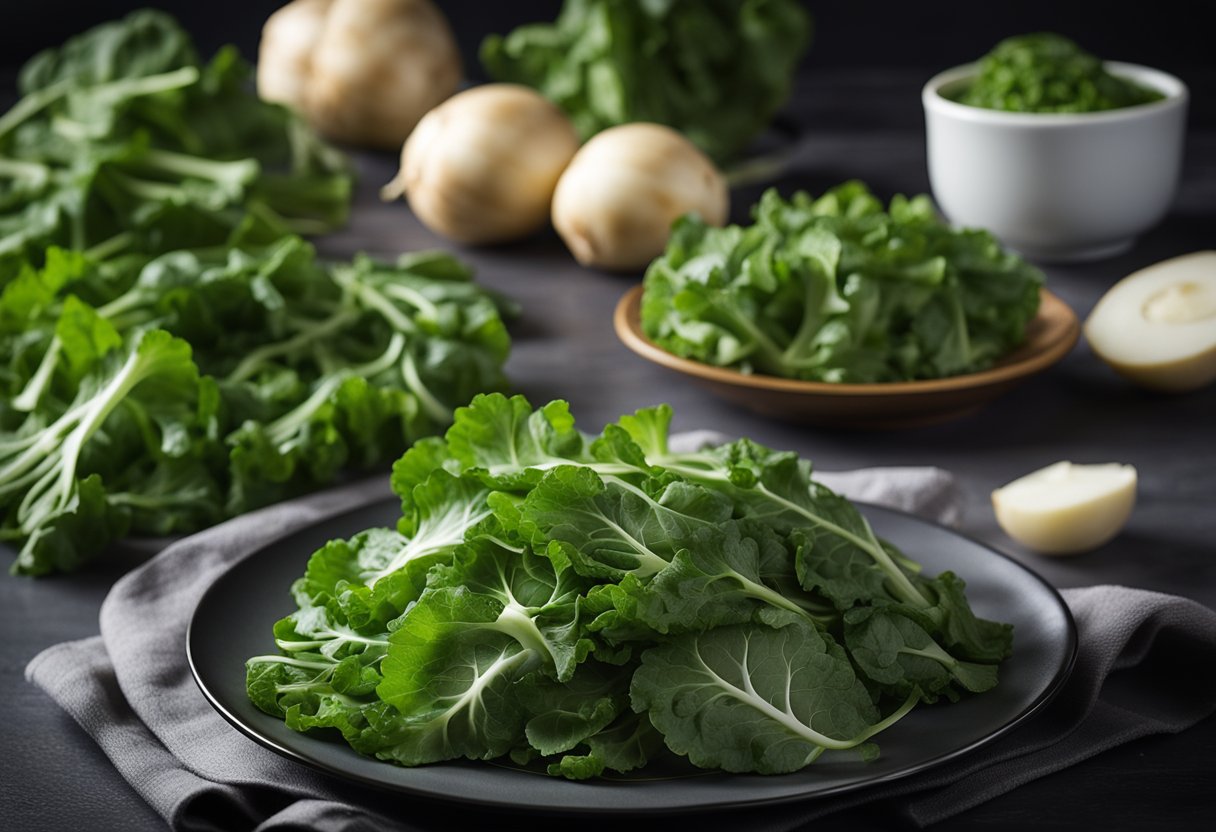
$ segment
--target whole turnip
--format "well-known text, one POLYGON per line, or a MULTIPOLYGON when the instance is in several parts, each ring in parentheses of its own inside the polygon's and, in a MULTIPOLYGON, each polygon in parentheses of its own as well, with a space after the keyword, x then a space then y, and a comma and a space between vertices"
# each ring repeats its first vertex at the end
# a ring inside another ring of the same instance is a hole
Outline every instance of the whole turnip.
POLYGON ((265 24, 259 52, 258 91, 263 99, 283 103, 297 110, 321 133, 340 142, 387 148, 398 148, 426 112, 454 93, 461 79, 460 56, 446 19, 429 0, 295 0, 274 13, 265 24))
POLYGON ((425 115, 403 147, 399 174, 381 193, 387 200, 404 194, 416 216, 430 229, 452 240, 472 244, 502 242, 526 236, 546 225, 557 180, 579 147, 574 126, 560 109, 530 88, 511 84, 487 84, 459 93, 425 115))
POLYGON ((729 208, 728 184, 707 156, 679 132, 658 124, 634 123, 614 127, 599 133, 580 149, 558 181, 552 204, 552 222, 574 256, 581 264, 611 270, 639 270, 664 251, 673 221, 686 213, 695 212, 707 223, 720 226, 726 221, 729 208))

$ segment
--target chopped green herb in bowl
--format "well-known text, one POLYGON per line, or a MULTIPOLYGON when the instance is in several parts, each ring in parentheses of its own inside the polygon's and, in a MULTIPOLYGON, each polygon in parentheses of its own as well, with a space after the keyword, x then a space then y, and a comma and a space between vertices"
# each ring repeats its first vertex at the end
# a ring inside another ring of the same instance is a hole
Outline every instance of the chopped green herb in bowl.
POLYGON ((1039 34, 1006 39, 979 62, 947 69, 932 77, 922 89, 930 179, 936 203, 953 224, 987 229, 1024 257, 1043 262, 1102 259, 1129 249, 1137 236, 1157 224, 1169 211, 1180 175, 1189 93, 1183 80, 1155 68, 1116 61, 1101 61, 1059 35, 1039 34))
POLYGON ((1041 33, 1006 38, 980 60, 978 76, 955 98, 959 103, 982 108, 1014 112, 1045 113, 1076 113, 1097 112, 1135 106, 1161 100, 1165 96, 1160 92, 1109 72, 1102 61, 1067 38, 1057 34, 1041 33))

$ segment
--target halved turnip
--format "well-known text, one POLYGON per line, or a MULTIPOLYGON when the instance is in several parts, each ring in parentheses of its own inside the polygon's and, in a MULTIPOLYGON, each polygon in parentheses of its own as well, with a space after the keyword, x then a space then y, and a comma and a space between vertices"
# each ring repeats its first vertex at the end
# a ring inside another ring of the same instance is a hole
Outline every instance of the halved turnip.
POLYGON ((1137 477, 1135 468, 1129 465, 1113 464, 1078 465, 1062 461, 1019 478, 992 493, 992 502, 998 523, 1009 536, 1033 550, 1050 555, 1076 554, 1094 549, 1113 538, 1125 525, 1135 504, 1137 477))
POLYGON ((1095 353, 1120 374, 1132 381, 1152 389, 1175 392, 1197 389, 1216 381, 1216 251, 1204 251, 1173 258, 1138 271, 1118 282, 1101 299, 1085 323, 1085 334, 1095 353))

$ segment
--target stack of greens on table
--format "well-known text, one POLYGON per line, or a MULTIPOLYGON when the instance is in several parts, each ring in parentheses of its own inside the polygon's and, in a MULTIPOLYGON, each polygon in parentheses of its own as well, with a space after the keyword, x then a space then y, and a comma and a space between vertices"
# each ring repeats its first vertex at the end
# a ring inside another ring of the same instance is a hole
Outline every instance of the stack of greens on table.
POLYGON ((786 201, 774 190, 767 191, 753 210, 754 225, 714 228, 691 215, 676 222, 665 254, 654 261, 646 272, 641 313, 643 330, 657 345, 680 356, 741 371, 815 381, 861 383, 937 378, 982 370, 1023 342, 1027 323, 1037 314, 1042 273, 1013 254, 1006 252, 988 231, 952 229, 937 217, 928 196, 895 197, 887 208, 859 182, 848 182, 815 199, 801 191, 786 201))
POLYGON ((606 128, 630 122, 657 122, 679 130, 718 162, 733 157, 764 128, 788 96, 792 75, 810 40, 811 20, 797 0, 661 0, 652 3, 629 0, 567 0, 555 23, 525 25, 504 36, 490 35, 481 46, 481 58, 491 78, 533 86, 567 112, 584 139, 606 128))
POLYGON ((125 533, 156 534, 187 532, 331 481, 344 469, 388 463, 411 442, 446 428, 454 406, 480 391, 500 389, 509 340, 494 299, 469 281, 469 270, 442 252, 405 255, 395 265, 360 257, 352 265, 319 263, 310 244, 289 236, 269 245, 173 251, 144 263, 138 256, 98 262, 80 253, 51 248, 42 269, 27 268, 0 293, 0 536, 22 546, 14 570, 34 574, 73 569, 125 533))
POLYGON ((589 438, 577 431, 565 402, 555 401, 536 411, 522 398, 493 394, 460 408, 445 438, 417 443, 394 467, 392 483, 403 504, 397 528, 375 528, 321 547, 291 590, 299 609, 273 627, 279 654, 251 657, 246 666, 251 701, 295 730, 333 729, 360 752, 409 766, 462 757, 546 764, 550 773, 577 779, 637 769, 668 750, 706 768, 778 774, 801 769, 827 750, 855 749, 866 760, 878 752, 870 739, 922 702, 950 701, 994 687, 999 663, 1011 653, 1012 627, 975 617, 958 576, 930 575, 882 539, 848 501, 812 480, 810 462, 744 439, 709 450, 681 454, 668 448, 669 407, 638 411, 589 438))
POLYGON ((331 481, 345 469, 389 463, 417 438, 439 432, 450 423, 453 407, 481 391, 500 389, 508 341, 496 300, 469 282, 470 271, 446 254, 418 253, 387 264, 361 257, 348 264, 324 264, 295 232, 321 232, 345 222, 351 182, 344 160, 285 109, 260 102, 247 88, 247 68, 230 48, 201 66, 186 35, 168 16, 148 10, 96 28, 32 59, 20 74, 23 97, 0 121, 0 538, 20 548, 13 570, 29 574, 72 570, 123 535, 184 533, 331 481))
POLYGON ((955 99, 961 103, 977 107, 1015 112, 1046 113, 1081 113, 1102 111, 1139 105, 1163 99, 1162 93, 1109 73, 1099 58, 1083 50, 1073 41, 1060 35, 1045 33, 1007 38, 979 61, 979 73, 955 99))
POLYGON ((149 9, 97 27, 29 60, 19 75, 20 100, 0 118, 0 286, 12 279, 27 262, 40 266, 44 250, 53 244, 103 256, 121 252, 161 253, 178 248, 224 244, 234 233, 266 243, 289 233, 315 234, 343 225, 350 205, 351 179, 344 157, 323 143, 288 109, 259 101, 249 87, 250 69, 231 46, 220 51, 209 63, 201 64, 187 34, 167 15, 149 9))

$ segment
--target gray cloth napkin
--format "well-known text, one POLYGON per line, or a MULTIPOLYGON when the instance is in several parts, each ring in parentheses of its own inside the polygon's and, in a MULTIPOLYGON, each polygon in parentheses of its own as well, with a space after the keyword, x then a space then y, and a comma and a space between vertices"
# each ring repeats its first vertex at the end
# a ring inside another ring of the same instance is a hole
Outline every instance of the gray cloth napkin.
MULTIPOLYGON (((202 592, 232 564, 278 537, 388 495, 384 477, 263 509, 176 542, 117 583, 101 607, 101 636, 49 647, 29 664, 26 678, 42 688, 95 739, 119 772, 175 830, 320 830, 338 832, 480 828, 502 816, 357 787, 280 757, 241 735, 211 709, 194 684, 183 653, 187 623, 202 592)), ((794 830, 827 813, 882 800, 920 826, 930 824, 1138 736, 1184 730, 1216 709, 1216 680, 1193 671, 1216 662, 1216 613, 1189 600, 1121 587, 1097 587, 1064 592, 1078 624, 1081 656, 1068 686, 1044 712, 1004 738, 952 764, 920 775, 836 798, 747 811, 746 819, 729 811, 696 818, 700 829, 794 830)), ((949 523, 959 519, 957 494, 950 474, 933 468, 887 468, 818 476, 851 498, 891 505, 949 523)), ((608 828, 592 818, 579 820, 584 829, 608 828)), ((700 445, 701 434, 684 442, 700 445)))

